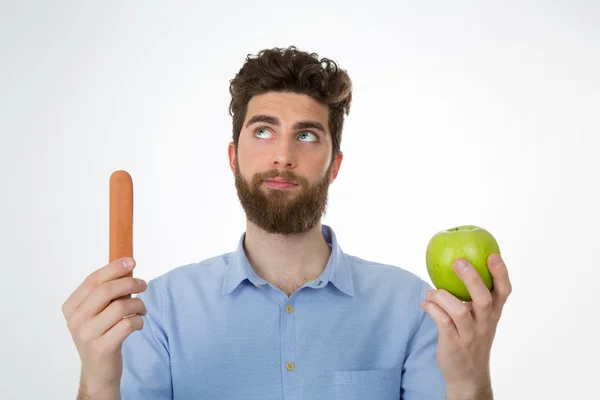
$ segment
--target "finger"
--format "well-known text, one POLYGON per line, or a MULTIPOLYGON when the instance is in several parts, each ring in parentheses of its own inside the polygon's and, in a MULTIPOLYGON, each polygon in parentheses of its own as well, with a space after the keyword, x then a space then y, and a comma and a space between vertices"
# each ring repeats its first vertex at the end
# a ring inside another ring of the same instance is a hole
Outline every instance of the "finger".
POLYGON ((114 326, 123 318, 133 315, 146 315, 147 311, 143 301, 139 298, 129 298, 112 302, 110 305, 94 318, 81 330, 80 336, 80 340, 87 341, 97 338, 103 335, 114 326))
POLYGON ((79 308, 78 312, 83 320, 92 319, 98 315, 114 301, 120 299, 124 299, 124 296, 142 292, 146 290, 147 285, 145 281, 141 279, 130 277, 125 277, 106 282, 96 288, 79 308))
POLYGON ((137 330, 141 330, 143 328, 144 324, 143 318, 139 315, 135 315, 130 317, 122 319, 116 324, 105 334, 98 338, 98 345, 109 350, 115 350, 119 348, 127 337, 133 332, 137 330))
POLYGON ((85 300, 97 287, 105 282, 129 275, 135 267, 135 259, 127 257, 126 258, 118 259, 113 261, 89 275, 69 297, 62 306, 62 310, 65 318, 69 319, 85 300), (130 261, 132 264, 126 264, 126 261, 130 261))
POLYGON ((432 318, 436 325, 438 329, 439 334, 446 338, 451 339, 458 339, 458 334, 457 329, 451 317, 439 306, 435 303, 427 300, 422 300, 421 305, 422 309, 432 318))
POLYGON ((431 290, 427 292, 427 300, 434 303, 442 309, 452 320, 456 328, 459 338, 469 341, 474 338, 474 334, 475 322, 471 313, 471 306, 455 297, 444 289, 438 290, 431 290))
POLYGON ((465 259, 460 258, 455 261, 453 267, 455 272, 464 283, 471 296, 475 320, 488 318, 490 316, 492 305, 492 296, 489 290, 483 281, 477 270, 465 259))
POLYGON ((80 330, 88 324, 90 320, 94 318, 104 310, 111 302, 123 299, 133 293, 139 293, 146 290, 147 284, 143 280, 131 277, 125 277, 106 282, 96 288, 75 311, 67 320, 67 324, 70 330, 73 335, 79 335, 80 330))
POLYGON ((489 268, 494 280, 494 286, 492 294, 493 300, 493 311, 496 316, 499 317, 506 302, 509 296, 512 292, 512 286, 506 265, 499 254, 495 253, 488 256, 488 262, 489 268))

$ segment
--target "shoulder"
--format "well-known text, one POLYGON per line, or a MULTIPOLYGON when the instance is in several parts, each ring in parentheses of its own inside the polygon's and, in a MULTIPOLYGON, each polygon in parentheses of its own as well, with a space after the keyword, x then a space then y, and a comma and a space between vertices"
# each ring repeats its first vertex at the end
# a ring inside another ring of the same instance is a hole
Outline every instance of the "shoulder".
POLYGON ((203 286, 215 286, 215 282, 222 282, 228 270, 228 265, 234 253, 225 253, 195 262, 177 266, 151 279, 148 283, 148 290, 156 290, 162 292, 169 292, 188 287, 192 285, 198 288, 198 285, 203 286))
POLYGON ((398 265, 388 264, 362 258, 352 255, 346 254, 346 258, 350 261, 350 264, 354 272, 359 275, 365 275, 380 279, 384 278, 391 279, 396 283, 404 283, 409 285, 427 283, 418 275, 398 265))
POLYGON ((233 255, 233 253, 225 253, 195 262, 178 266, 163 274, 160 278, 166 280, 176 280, 192 276, 201 275, 205 276, 210 275, 216 275, 223 274, 226 270, 233 255))
POLYGON ((355 287, 371 287, 376 286, 379 291, 390 291, 407 294, 411 297, 421 297, 427 290, 431 288, 430 284, 417 274, 397 265, 383 263, 358 257, 353 255, 346 254, 347 261, 348 260, 353 274, 355 287))

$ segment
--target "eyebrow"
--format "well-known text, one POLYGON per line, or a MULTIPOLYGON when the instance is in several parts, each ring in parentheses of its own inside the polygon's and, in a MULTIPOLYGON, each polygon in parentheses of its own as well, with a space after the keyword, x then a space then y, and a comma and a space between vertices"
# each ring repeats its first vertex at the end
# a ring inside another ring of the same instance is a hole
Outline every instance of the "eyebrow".
MULTIPOLYGON (((327 134, 323 124, 317 121, 305 120, 294 122, 292 129, 296 130, 307 129, 315 129, 320 131, 324 134, 327 134)), ((246 128, 255 123, 261 122, 277 126, 282 126, 280 121, 277 117, 261 114, 258 115, 255 115, 250 119, 246 125, 246 128)))

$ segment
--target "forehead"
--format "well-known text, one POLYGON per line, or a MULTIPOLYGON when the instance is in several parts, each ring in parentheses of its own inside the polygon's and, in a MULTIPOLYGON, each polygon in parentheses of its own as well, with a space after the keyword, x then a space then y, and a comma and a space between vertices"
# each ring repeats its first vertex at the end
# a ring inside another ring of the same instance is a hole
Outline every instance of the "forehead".
POLYGON ((247 122, 253 115, 260 114, 266 114, 274 116, 282 120, 284 124, 289 123, 301 119, 310 119, 320 121, 327 127, 328 119, 328 109, 326 105, 320 103, 307 95, 294 93, 270 92, 254 96, 249 102, 246 117, 247 122))

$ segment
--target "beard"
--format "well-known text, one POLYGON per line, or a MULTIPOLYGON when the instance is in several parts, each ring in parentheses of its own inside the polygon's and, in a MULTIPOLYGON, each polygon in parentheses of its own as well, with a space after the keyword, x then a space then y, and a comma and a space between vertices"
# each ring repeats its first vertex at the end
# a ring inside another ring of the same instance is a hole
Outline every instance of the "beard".
POLYGON ((235 165, 235 181, 238 197, 249 221, 269 233, 288 235, 305 233, 315 226, 326 212, 328 196, 329 181, 333 164, 332 162, 323 178, 311 186, 306 179, 288 171, 271 170, 263 173, 257 173, 252 177, 251 182, 247 182, 241 174, 236 156, 235 165), (266 193, 262 186, 265 180, 277 177, 297 183, 298 187, 290 190, 279 190, 266 187, 266 193), (300 193, 295 193, 299 187, 300 193))

